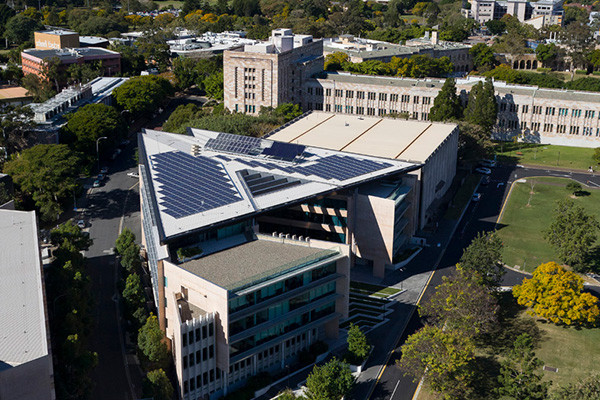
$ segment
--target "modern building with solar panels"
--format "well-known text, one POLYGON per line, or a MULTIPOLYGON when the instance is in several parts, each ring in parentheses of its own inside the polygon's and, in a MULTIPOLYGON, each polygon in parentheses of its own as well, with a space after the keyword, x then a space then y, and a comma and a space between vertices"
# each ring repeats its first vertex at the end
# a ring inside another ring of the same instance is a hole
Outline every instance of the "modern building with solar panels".
POLYGON ((281 371, 302 351, 318 340, 337 337, 340 321, 347 317, 350 268, 357 258, 357 248, 368 241, 370 252, 362 251, 359 256, 389 259, 396 246, 407 243, 417 224, 414 208, 415 176, 408 173, 421 168, 421 164, 289 143, 194 129, 188 129, 188 136, 147 130, 139 135, 140 160, 140 181, 143 242, 151 275, 160 323, 171 343, 182 399, 216 398, 244 384, 248 378, 259 373, 281 371))

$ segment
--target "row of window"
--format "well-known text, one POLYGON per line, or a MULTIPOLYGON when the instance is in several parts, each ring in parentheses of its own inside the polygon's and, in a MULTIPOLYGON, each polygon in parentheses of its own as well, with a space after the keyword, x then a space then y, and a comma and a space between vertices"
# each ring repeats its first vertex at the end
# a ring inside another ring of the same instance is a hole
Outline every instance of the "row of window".
POLYGON ((188 355, 183 356, 183 368, 186 369, 202 362, 207 361, 214 358, 214 345, 209 345, 211 346, 205 347, 201 350, 199 350, 194 353, 193 352, 188 355))
MULTIPOLYGON (((389 110, 378 108, 356 106, 358 107, 350 106, 334 105, 333 110, 336 112, 341 113, 372 116, 383 116, 397 114, 404 112, 408 114, 411 119, 417 120, 419 119, 424 120, 428 120, 428 113, 424 112, 423 113, 415 112, 410 113, 407 111, 400 111, 391 109, 389 110)), ((322 103, 314 103, 314 110, 321 111, 331 112, 332 110, 331 104, 325 104, 324 108, 322 103)), ((313 103, 307 103, 308 109, 313 109, 313 103)))
POLYGON ((214 323, 210 322, 209 324, 201 327, 202 328, 198 327, 194 330, 192 330, 187 333, 182 333, 182 346, 184 347, 190 344, 190 345, 197 341, 210 337, 214 336, 214 323))
POLYGON ((216 367, 216 370, 211 370, 197 375, 197 376, 183 382, 184 395, 193 390, 199 389, 203 386, 213 382, 217 379, 220 379, 220 369, 216 367))
MULTIPOLYGON (((540 128, 542 128, 541 132, 548 133, 554 133, 554 124, 549 123, 545 123, 542 125, 538 122, 533 122, 530 127, 532 131, 540 132, 540 128)), ((600 137, 600 128, 582 127, 582 136, 593 136, 600 137)), ((509 129, 517 129, 519 125, 518 121, 501 119, 499 122, 499 127, 506 127, 509 129)), ((580 131, 580 127, 576 126, 569 126, 568 134, 573 135, 579 135, 580 131)), ((562 134, 567 133, 567 125, 560 124, 556 126, 556 133, 562 134)), ((521 122, 520 127, 521 130, 527 130, 527 122, 521 122)))
MULTIPOLYGON (((540 115, 544 114, 547 115, 552 116, 556 115, 556 107, 532 106, 532 114, 536 115, 540 115)), ((503 112, 507 111, 517 113, 519 110, 519 105, 517 104, 501 102, 499 105, 499 111, 503 112)), ((596 113, 595 110, 584 110, 584 118, 588 119, 595 118, 596 113)), ((569 108, 558 108, 558 116, 569 116, 569 108)), ((577 118, 581 117, 582 113, 582 109, 571 109, 571 116, 577 118)), ((522 114, 527 114, 529 111, 529 105, 522 105, 521 110, 522 114)), ((600 119, 600 112, 598 115, 600 119)))
MULTIPOLYGON (((388 93, 382 93, 359 91, 339 89, 329 89, 325 89, 325 97, 331 97, 333 95, 338 98, 342 98, 353 99, 356 93, 356 98, 360 100, 365 99, 365 94, 368 100, 388 101, 388 93)), ((421 104, 431 104, 431 97, 425 97, 416 96, 393 94, 389 94, 389 100, 392 102, 410 103, 412 96, 412 102, 415 104, 423 103, 421 104)), ((314 88, 309 87, 307 91, 309 95, 315 94, 318 96, 323 96, 323 88, 314 88)))

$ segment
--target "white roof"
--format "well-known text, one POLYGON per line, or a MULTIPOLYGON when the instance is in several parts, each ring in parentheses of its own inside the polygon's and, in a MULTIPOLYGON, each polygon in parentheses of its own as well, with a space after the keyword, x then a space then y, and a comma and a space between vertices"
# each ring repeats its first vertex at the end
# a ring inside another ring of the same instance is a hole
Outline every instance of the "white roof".
POLYGON ((315 147, 297 146, 267 140, 195 129, 188 130, 193 136, 173 134, 146 129, 140 136, 140 146, 143 150, 144 157, 141 161, 147 166, 163 231, 163 237, 167 238, 229 220, 252 215, 265 210, 295 202, 395 173, 418 168, 418 164, 350 154, 315 147), (240 140, 251 140, 252 151, 222 150, 214 146, 215 141, 236 142, 240 140), (268 154, 279 146, 287 146, 299 150, 298 155, 290 158, 279 158, 268 154), (253 184, 251 176, 263 178, 260 184, 253 184), (282 185, 268 186, 275 181, 282 185))
POLYGON ((35 212, 29 212, 9 210, 0 210, 0 295, 1 304, 0 311, 0 362, 15 366, 19 365, 44 356, 48 354, 48 347, 41 270, 38 236, 35 212))
POLYGON ((269 139, 310 146, 314 146, 351 153, 402 160, 419 163, 425 163, 445 139, 453 133, 457 126, 456 124, 436 123, 420 121, 319 112, 312 112, 293 123, 269 135, 269 139))

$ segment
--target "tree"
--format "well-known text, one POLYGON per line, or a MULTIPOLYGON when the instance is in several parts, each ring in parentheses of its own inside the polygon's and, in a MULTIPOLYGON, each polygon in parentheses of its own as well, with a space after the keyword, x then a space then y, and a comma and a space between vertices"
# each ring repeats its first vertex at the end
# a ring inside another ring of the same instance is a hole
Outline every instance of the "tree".
POLYGON ((353 359, 352 361, 358 364, 362 363, 366 359, 368 355, 370 350, 370 346, 365 335, 361 330, 359 326, 352 323, 350 323, 347 340, 348 346, 348 351, 353 359))
POLYGON ((5 183, 4 182, 0 182, 0 205, 2 205, 12 200, 12 196, 7 188, 5 183))
POLYGON ((567 191, 568 191, 573 194, 576 195, 580 192, 581 192, 582 188, 581 184, 575 181, 570 181, 566 186, 567 191))
POLYGON ((579 380, 575 383, 570 383, 558 389, 555 393, 553 397, 554 400, 561 400, 565 399, 574 400, 596 400, 600 398, 600 374, 595 373, 585 378, 579 380))
POLYGON ((207 94, 211 97, 217 100, 223 100, 224 92, 223 75, 223 71, 220 71, 210 75, 204 79, 204 87, 207 94))
POLYGON ((548 44, 540 43, 535 50, 536 54, 536 58, 541 62, 543 66, 548 66, 555 62, 559 54, 558 47, 553 43, 548 44))
POLYGON ((550 382, 542 382, 542 374, 538 372, 543 363, 535 357, 532 340, 530 336, 526 334, 521 334, 516 338, 513 349, 508 353, 506 358, 501 364, 501 372, 498 378, 500 385, 498 393, 505 398, 517 400, 545 400, 550 382))
POLYGON ((162 369, 156 369, 148 372, 146 377, 147 381, 146 387, 147 387, 146 392, 149 392, 145 395, 151 397, 155 400, 169 400, 173 399, 174 391, 173 387, 164 370, 162 369))
POLYGON ((177 86, 181 89, 186 89, 194 85, 200 72, 196 69, 197 61, 191 58, 180 57, 173 60, 173 72, 177 81, 177 86))
POLYGON ((76 149, 85 154, 93 161, 96 157, 96 141, 101 137, 107 137, 106 145, 110 147, 117 145, 121 139, 127 135, 127 127, 125 122, 118 111, 113 107, 100 103, 98 104, 89 104, 80 108, 75 112, 67 116, 68 121, 63 130, 63 135, 70 135, 70 140, 74 140, 76 149))
POLYGON ((485 286, 492 288, 500 285, 505 271, 503 267, 502 256, 502 249, 503 245, 500 239, 495 233, 491 232, 485 233, 479 232, 468 247, 464 250, 457 267, 470 273, 474 272, 485 286))
POLYGON ((595 149, 592 157, 593 161, 594 161, 598 164, 600 164, 600 147, 599 147, 595 149))
POLYGON ((460 332, 451 329, 445 330, 439 327, 427 325, 408 337, 401 349, 402 356, 400 360, 396 362, 398 367, 405 373, 413 377, 416 381, 423 377, 426 383, 435 391, 441 394, 448 400, 466 397, 469 393, 473 375, 470 364, 475 357, 475 347, 471 339, 460 332))
POLYGON ((35 74, 28 74, 23 77, 22 82, 23 87, 27 89, 27 94, 32 96, 35 102, 43 102, 49 99, 54 96, 56 92, 55 92, 53 88, 53 84, 49 80, 41 78, 35 74))
POLYGON ((506 24, 504 21, 496 20, 490 20, 485 23, 485 25, 488 29, 493 35, 500 35, 504 33, 506 29, 506 24))
POLYGON ((330 71, 335 71, 343 69, 343 64, 349 62, 349 57, 346 53, 342 52, 335 52, 326 55, 324 65, 325 70, 330 71))
POLYGON ((0 127, 1 131, 0 146, 4 147, 8 156, 22 150, 30 145, 33 134, 34 123, 32 121, 33 117, 33 113, 30 107, 26 107, 6 105, 0 109, 0 127))
POLYGON ((436 287, 436 291, 425 303, 421 304, 419 310, 421 315, 432 319, 439 325, 445 324, 446 328, 457 330, 470 337, 490 332, 497 320, 497 313, 498 307, 496 299, 487 287, 481 285, 481 280, 477 273, 458 269, 452 276, 443 278, 443 283, 436 287))
POLYGON ((0 36, 4 37, 4 33, 6 25, 10 18, 11 18, 15 15, 15 11, 12 8, 5 4, 1 4, 0 7, 0 36))
POLYGON ((519 304, 530 308, 529 313, 548 320, 556 324, 583 326, 596 326, 600 320, 600 311, 597 298, 591 294, 583 292, 583 279, 574 273, 566 270, 555 262, 551 262, 539 265, 530 279, 524 279, 522 284, 514 286, 513 293, 519 304))
POLYGON ((592 249, 592 245, 596 242, 598 229, 600 228, 600 224, 594 215, 586 213, 584 208, 575 204, 574 200, 568 199, 557 201, 552 221, 548 229, 544 233, 544 237, 554 248, 560 261, 572 267, 577 270, 585 270, 590 258, 592 249))
POLYGON ((354 380, 348 365, 343 363, 334 357, 334 358, 322 366, 316 365, 311 372, 306 381, 306 390, 305 395, 308 400, 338 400, 350 392, 353 386, 354 380))
POLYGON ((469 49, 469 53, 473 59, 473 64, 475 68, 478 72, 483 73, 488 71, 494 68, 498 63, 495 57, 493 50, 488 46, 484 43, 479 43, 469 49))
POLYGON ((52 230, 50 234, 50 240, 53 245, 57 246, 62 250, 67 250, 72 253, 78 253, 85 250, 88 250, 93 243, 89 236, 84 234, 81 230, 71 219, 52 230))
POLYGON ((432 121, 446 121, 455 119, 459 119, 462 115, 462 105, 456 91, 456 86, 454 78, 447 78, 444 83, 443 87, 435 98, 434 103, 430 111, 429 118, 432 121))
POLYGON ((94 63, 87 63, 81 64, 75 63, 71 65, 67 68, 68 84, 83 84, 87 83, 96 78, 102 75, 103 71, 102 62, 96 62, 94 63))
POLYGON ((65 145, 49 144, 41 144, 25 150, 16 158, 7 162, 4 167, 4 172, 10 175, 18 189, 25 195, 31 197, 44 220, 49 221, 55 219, 57 215, 63 212, 63 206, 66 200, 70 200, 79 186, 78 180, 80 156, 65 145))
POLYGON ((6 24, 4 31, 4 35, 11 43, 21 44, 33 39, 33 35, 34 31, 43 29, 44 27, 40 22, 29 17, 21 13, 10 18, 6 24))
POLYGON ((115 247, 117 254, 122 255, 125 253, 126 249, 130 247, 135 244, 136 239, 135 235, 129 228, 125 227, 116 240, 115 247))
POLYGON ((146 322, 140 329, 138 335, 138 346, 142 352, 149 360, 160 368, 166 366, 168 359, 169 352, 166 343, 163 342, 164 336, 163 331, 160 329, 157 317, 151 313, 146 322))
POLYGON ((122 293, 124 299, 129 309, 132 313, 144 305, 145 299, 143 291, 143 288, 140 277, 137 273, 132 273, 127 276, 125 287, 122 293))
POLYGON ((42 67, 42 73, 43 77, 49 81, 54 83, 54 90, 59 93, 61 85, 65 84, 67 80, 66 71, 62 67, 60 58, 56 56, 49 58, 43 60, 42 67))
POLYGON ((484 83, 479 82, 471 89, 465 114, 467 121, 480 126, 487 131, 491 131, 496 122, 498 108, 492 79, 488 77, 484 83))
POLYGON ((459 121, 459 133, 458 156, 460 160, 480 160, 488 156, 492 151, 494 144, 491 139, 491 135, 483 128, 478 125, 473 124, 463 121, 459 121))
POLYGON ((149 114, 156 110, 160 105, 172 92, 171 84, 165 79, 161 77, 152 75, 133 77, 113 91, 113 96, 118 106, 126 110, 135 115, 140 114, 149 114))
POLYGON ((181 128, 185 128, 185 125, 190 121, 196 119, 201 118, 204 110, 200 107, 192 103, 187 104, 178 106, 169 116, 168 120, 163 124, 163 130, 167 132, 175 132, 181 128))
POLYGON ((126 268, 127 272, 132 272, 138 270, 141 265, 140 254, 140 247, 134 243, 125 249, 121 257, 121 265, 126 268))

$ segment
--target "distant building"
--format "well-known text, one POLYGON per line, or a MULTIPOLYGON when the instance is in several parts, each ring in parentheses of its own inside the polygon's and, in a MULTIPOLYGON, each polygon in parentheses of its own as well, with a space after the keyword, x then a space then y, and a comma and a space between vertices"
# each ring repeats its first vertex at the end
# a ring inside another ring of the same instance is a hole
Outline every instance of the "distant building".
POLYGON ((0 398, 4 400, 54 400, 55 396, 48 316, 36 219, 35 212, 29 212, 0 209, 0 275, 0 300, 2 304, 0 311, 0 398))
POLYGON ((67 48, 76 48, 80 47, 79 36, 78 32, 60 29, 53 29, 55 30, 50 30, 34 32, 34 36, 35 48, 39 50, 55 50, 67 48))
POLYGON ((177 38, 172 40, 167 41, 172 55, 191 57, 208 57, 222 53, 225 51, 240 48, 246 45, 252 45, 258 43, 258 40, 247 39, 244 32, 237 31, 232 33, 228 31, 219 33, 206 32, 198 36, 186 30, 177 33, 177 38))
POLYGON ((322 40, 315 40, 309 35, 294 35, 290 29, 277 29, 272 31, 270 41, 252 45, 245 45, 243 49, 224 51, 224 99, 225 107, 233 111, 255 114, 259 113, 261 107, 275 107, 282 103, 300 103, 302 99, 302 88, 306 80, 310 79, 313 75, 322 71, 324 63, 322 40))
POLYGON ((435 58, 448 57, 453 64, 455 72, 469 72, 473 69, 472 58, 469 52, 471 46, 454 42, 438 41, 438 33, 435 31, 431 33, 427 32, 424 38, 407 41, 405 45, 396 44, 368 39, 357 38, 352 35, 341 35, 336 38, 328 38, 323 40, 323 54, 326 55, 338 52, 342 52, 348 55, 351 62, 357 63, 365 61, 374 60, 389 62, 393 57, 402 58, 409 58, 415 55, 425 55, 435 58))
POLYGON ((5 105, 21 106, 32 102, 32 96, 28 94, 28 90, 20 86, 0 86, 0 106, 5 105))
POLYGON ((509 0, 505 1, 495 0, 469 0, 470 5, 470 9, 463 9, 462 12, 465 17, 472 18, 483 25, 490 20, 498 20, 507 14, 512 15, 522 22, 530 24, 539 29, 544 26, 553 25, 562 25, 564 15, 563 0, 542 0, 535 2, 531 2, 524 0, 509 0))

